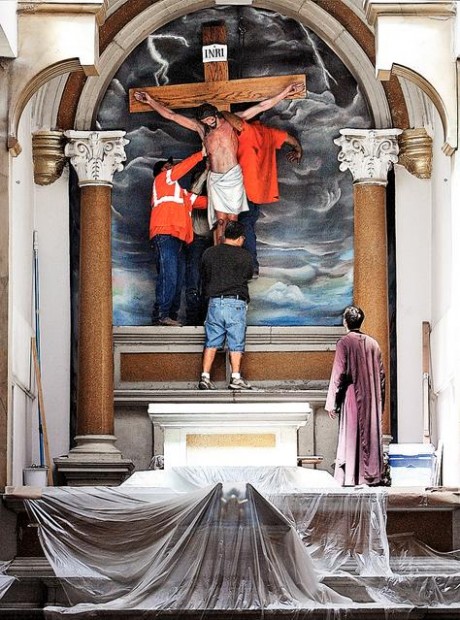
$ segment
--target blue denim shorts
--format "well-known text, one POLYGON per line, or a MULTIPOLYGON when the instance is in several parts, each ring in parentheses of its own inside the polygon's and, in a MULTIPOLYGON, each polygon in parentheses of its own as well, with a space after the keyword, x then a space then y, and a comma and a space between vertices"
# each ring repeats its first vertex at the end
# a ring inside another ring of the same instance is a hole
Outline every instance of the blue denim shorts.
POLYGON ((209 300, 208 311, 204 325, 205 329, 205 348, 221 348, 224 344, 226 338, 228 350, 232 352, 243 352, 245 347, 246 320, 247 310, 247 302, 241 299, 225 298, 212 298, 209 300))

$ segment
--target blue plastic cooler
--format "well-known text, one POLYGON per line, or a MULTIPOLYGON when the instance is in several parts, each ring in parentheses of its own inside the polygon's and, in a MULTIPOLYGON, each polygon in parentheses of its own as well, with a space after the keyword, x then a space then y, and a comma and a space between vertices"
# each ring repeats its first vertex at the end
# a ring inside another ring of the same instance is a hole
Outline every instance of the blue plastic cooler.
POLYGON ((431 486, 432 484, 436 458, 434 445, 428 444, 390 444, 389 449, 389 461, 391 472, 392 486, 431 486))

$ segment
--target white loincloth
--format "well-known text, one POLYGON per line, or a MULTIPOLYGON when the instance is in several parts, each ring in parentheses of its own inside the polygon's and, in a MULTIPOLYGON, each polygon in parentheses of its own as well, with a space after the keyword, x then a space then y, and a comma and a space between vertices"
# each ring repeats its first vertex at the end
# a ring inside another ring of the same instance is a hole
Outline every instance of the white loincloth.
POLYGON ((225 173, 218 173, 210 171, 207 180, 208 210, 208 217, 210 228, 212 228, 217 220, 215 211, 238 215, 241 212, 249 210, 248 204, 243 182, 243 177, 241 168, 238 164, 225 173))

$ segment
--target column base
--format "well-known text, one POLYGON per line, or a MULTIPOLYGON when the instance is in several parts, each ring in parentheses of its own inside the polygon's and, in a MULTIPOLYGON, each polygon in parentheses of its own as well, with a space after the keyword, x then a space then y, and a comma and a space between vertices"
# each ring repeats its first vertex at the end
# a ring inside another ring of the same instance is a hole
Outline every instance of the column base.
POLYGON ((58 473, 63 475, 68 486, 117 486, 127 478, 135 467, 131 459, 125 459, 115 445, 116 437, 112 435, 85 435, 75 437, 76 446, 70 450, 69 455, 56 458, 54 460, 58 473))

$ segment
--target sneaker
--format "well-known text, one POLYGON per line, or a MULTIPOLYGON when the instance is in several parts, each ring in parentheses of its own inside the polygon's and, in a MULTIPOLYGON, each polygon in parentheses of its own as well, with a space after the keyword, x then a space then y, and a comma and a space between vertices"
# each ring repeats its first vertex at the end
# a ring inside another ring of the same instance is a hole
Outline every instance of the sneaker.
POLYGON ((244 379, 241 377, 239 378, 232 378, 228 386, 229 389, 236 390, 248 390, 252 389, 252 385, 244 379))
POLYGON ((254 267, 253 272, 252 280, 258 279, 260 274, 259 267, 254 267))
POLYGON ((216 388, 212 381, 209 378, 205 377, 201 377, 201 378, 198 384, 198 388, 201 390, 215 390, 216 388))
POLYGON ((158 322, 159 325, 165 326, 178 327, 182 327, 182 323, 169 317, 164 317, 166 318, 160 318, 158 322))

